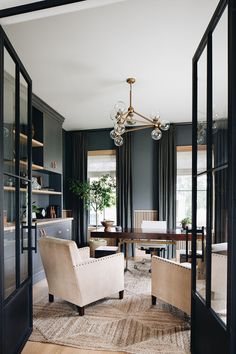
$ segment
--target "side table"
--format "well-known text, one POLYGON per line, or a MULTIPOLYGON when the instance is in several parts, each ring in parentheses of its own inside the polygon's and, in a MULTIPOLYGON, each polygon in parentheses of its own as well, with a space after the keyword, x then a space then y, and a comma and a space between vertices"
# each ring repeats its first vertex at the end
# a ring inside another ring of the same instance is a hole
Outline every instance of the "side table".
POLYGON ((99 246, 99 247, 95 249, 95 258, 98 258, 106 256, 117 253, 118 249, 118 247, 116 246, 99 246))

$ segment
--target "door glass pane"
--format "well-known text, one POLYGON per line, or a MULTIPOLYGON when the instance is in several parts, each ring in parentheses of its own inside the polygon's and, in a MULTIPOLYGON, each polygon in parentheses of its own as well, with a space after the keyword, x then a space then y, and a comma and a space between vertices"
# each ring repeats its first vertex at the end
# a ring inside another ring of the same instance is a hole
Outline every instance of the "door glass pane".
POLYGON ((212 266, 211 289, 211 306, 221 319, 226 323, 227 309, 227 263, 228 241, 227 227, 228 223, 227 196, 227 168, 213 172, 213 213, 212 236, 212 266))
POLYGON ((197 228, 200 229, 204 226, 204 236, 202 240, 201 232, 197 233, 197 269, 196 273, 197 275, 196 284, 196 288, 201 297, 205 299, 206 297, 206 271, 205 264, 206 266, 205 257, 206 233, 206 227, 207 205, 207 175, 205 174, 197 177, 197 228))
POLYGON ((28 138, 27 140, 28 132, 28 85, 21 73, 20 76, 20 151, 20 173, 21 177, 26 178, 28 177, 28 153, 27 144, 28 138))
POLYGON ((227 147, 228 119, 228 48, 227 50, 228 42, 228 30, 227 17, 228 13, 226 9, 213 33, 212 39, 213 59, 212 66, 213 64, 213 119, 212 140, 213 144, 212 148, 213 162, 213 167, 218 167, 227 163, 228 155, 227 147))
POLYGON ((4 175, 4 186, 5 184, 4 191, 3 209, 4 231, 4 298, 6 298, 15 290, 16 286, 16 261, 15 252, 16 238, 15 227, 16 215, 15 211, 16 205, 16 195, 14 185, 15 187, 15 179, 11 178, 12 184, 14 186, 8 186, 9 182, 9 177, 4 175))
POLYGON ((197 93, 198 97, 197 118, 198 122, 197 123, 197 150, 201 152, 201 156, 197 155, 197 173, 201 172, 206 171, 207 160, 206 147, 207 125, 207 61, 206 48, 202 54, 198 62, 197 68, 198 74, 197 81, 198 79, 198 89, 197 93))
POLYGON ((28 215, 28 210, 27 206, 28 202, 28 190, 27 187, 25 191, 21 189, 20 196, 20 235, 21 239, 20 268, 20 282, 23 282, 28 276, 28 252, 25 250, 23 250, 23 247, 27 248, 28 244, 28 230, 26 227, 28 223, 27 221, 28 215))
POLYGON ((15 174, 15 64, 11 57, 6 49, 4 49, 4 115, 3 113, 4 119, 4 130, 3 134, 4 138, 4 171, 15 174))

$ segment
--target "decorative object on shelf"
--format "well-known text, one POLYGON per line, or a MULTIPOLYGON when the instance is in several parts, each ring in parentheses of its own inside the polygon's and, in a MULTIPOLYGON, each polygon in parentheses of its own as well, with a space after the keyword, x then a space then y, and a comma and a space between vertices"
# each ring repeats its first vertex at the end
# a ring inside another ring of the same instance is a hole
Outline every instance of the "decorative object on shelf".
POLYGON ((118 101, 114 107, 110 115, 111 118, 114 122, 114 129, 110 133, 110 137, 113 139, 116 146, 123 146, 123 140, 122 135, 127 132, 149 128, 153 128, 151 135, 152 139, 156 140, 160 140, 162 136, 162 131, 167 131, 171 124, 167 121, 161 121, 159 114, 150 115, 150 117, 147 117, 137 112, 132 105, 132 86, 135 82, 135 78, 129 78, 125 81, 130 85, 130 102, 127 110, 124 101, 118 101), (139 127, 132 128, 137 122, 139 127), (136 119, 135 115, 138 116, 139 119, 136 119))
POLYGON ((46 210, 43 208, 38 208, 37 214, 37 218, 40 219, 42 219, 46 217, 46 210))
POLYGON ((192 221, 193 220, 189 217, 185 217, 185 218, 181 220, 181 225, 183 230, 185 230, 187 226, 191 225, 192 221))
POLYGON ((95 211, 96 215, 96 230, 98 227, 98 212, 101 212, 115 204, 116 188, 115 179, 108 174, 102 176, 97 180, 92 181, 91 183, 87 182, 81 182, 77 180, 72 180, 70 183, 70 189, 74 194, 83 199, 84 199, 86 207, 89 209, 91 207, 95 211))
POLYGON ((61 216, 61 209, 60 205, 50 205, 47 207, 47 211, 46 214, 48 218, 57 218, 61 216))
POLYGON ((32 188, 33 190, 37 190, 41 189, 41 184, 39 182, 41 176, 33 176, 32 179, 32 188))
POLYGON ((8 180, 6 182, 6 186, 13 187, 13 182, 12 178, 8 178, 8 180))
MULTIPOLYGON (((39 207, 35 204, 36 202, 35 200, 32 204, 32 210, 31 215, 32 221, 38 220, 37 219, 37 214, 39 210, 39 207)), ((28 211, 26 207, 27 206, 23 206, 24 210, 22 214, 21 221, 23 222, 27 222, 27 215, 28 211)))
POLYGON ((23 172, 21 174, 22 179, 21 177, 20 183, 20 187, 23 188, 27 188, 28 185, 27 174, 23 172))
POLYGON ((101 222, 101 223, 104 227, 104 231, 106 232, 110 232, 111 230, 112 225, 113 227, 114 221, 110 220, 104 220, 102 221, 101 222))
POLYGON ((39 207, 36 205, 34 204, 36 203, 35 200, 32 204, 32 221, 38 220, 37 219, 37 214, 39 211, 39 207))
POLYGON ((49 212, 50 218, 56 218, 56 214, 55 207, 54 206, 50 206, 49 208, 49 212))

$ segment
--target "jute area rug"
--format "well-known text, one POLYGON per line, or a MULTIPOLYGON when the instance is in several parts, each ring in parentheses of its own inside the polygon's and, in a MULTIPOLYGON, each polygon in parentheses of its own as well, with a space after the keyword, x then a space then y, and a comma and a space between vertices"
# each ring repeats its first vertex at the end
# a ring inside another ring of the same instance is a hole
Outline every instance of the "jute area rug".
POLYGON ((47 296, 34 305, 34 328, 30 341, 44 342, 64 345, 84 349, 98 350, 121 351, 125 353, 150 354, 154 353, 173 354, 189 354, 190 340, 189 321, 177 310, 162 302, 157 300, 157 305, 151 306, 151 279, 149 271, 150 263, 143 265, 139 265, 138 270, 134 269, 132 262, 129 265, 130 271, 125 273, 125 293, 123 301, 118 299, 118 294, 90 305, 85 308, 85 316, 79 317, 75 306, 60 299, 55 299, 55 303, 49 303, 47 296))

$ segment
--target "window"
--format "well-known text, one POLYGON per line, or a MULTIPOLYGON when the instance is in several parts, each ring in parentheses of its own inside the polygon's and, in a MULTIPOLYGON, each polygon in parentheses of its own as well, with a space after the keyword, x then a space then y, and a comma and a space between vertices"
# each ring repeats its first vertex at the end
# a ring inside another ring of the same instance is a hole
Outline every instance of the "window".
MULTIPOLYGON (((88 180, 91 182, 99 179, 103 175, 108 174, 116 179, 116 154, 115 150, 101 150, 97 151, 88 151, 88 180)), ((116 224, 116 204, 113 207, 107 208, 102 212, 98 214, 98 226, 103 219, 114 220, 114 224, 116 224)), ((95 211, 91 208, 89 212, 89 225, 96 226, 96 216, 95 211)))
MULTIPOLYGON (((181 226, 181 220, 187 217, 191 217, 192 213, 192 146, 177 146, 177 174, 176 197, 176 217, 177 227, 181 226)), ((198 209, 197 222, 198 226, 206 226, 206 179, 202 178, 201 181, 199 179, 198 188, 198 209)), ((203 149, 198 151, 198 163, 201 169, 205 169, 206 157, 205 159, 206 151, 207 150, 203 149)))

